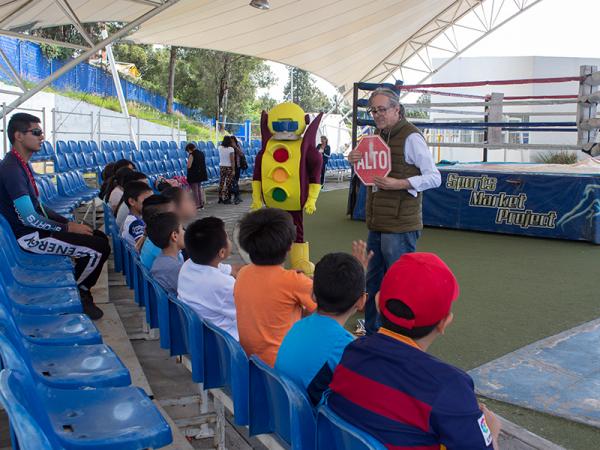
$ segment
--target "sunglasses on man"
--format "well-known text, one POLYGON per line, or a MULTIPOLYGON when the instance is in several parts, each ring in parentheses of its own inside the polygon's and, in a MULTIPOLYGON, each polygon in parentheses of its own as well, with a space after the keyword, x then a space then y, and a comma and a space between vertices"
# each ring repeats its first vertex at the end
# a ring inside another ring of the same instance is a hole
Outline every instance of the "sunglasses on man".
POLYGON ((25 134, 29 132, 31 132, 32 135, 38 137, 42 136, 44 133, 42 129, 40 128, 32 128, 34 129, 29 129, 23 132, 25 134))

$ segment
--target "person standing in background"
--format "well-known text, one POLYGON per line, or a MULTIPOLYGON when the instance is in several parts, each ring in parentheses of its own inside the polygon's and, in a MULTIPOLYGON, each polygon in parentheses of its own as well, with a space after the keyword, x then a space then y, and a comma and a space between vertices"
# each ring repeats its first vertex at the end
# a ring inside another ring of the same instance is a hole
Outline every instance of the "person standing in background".
POLYGON ((186 151, 188 155, 187 164, 187 181, 191 188, 196 206, 197 209, 204 209, 204 202, 201 182, 205 182, 208 179, 204 154, 192 143, 186 144, 186 151))
POLYGON ((234 204, 238 204, 242 202, 240 190, 239 186, 239 182, 241 175, 241 170, 247 168, 247 165, 243 151, 239 142, 235 136, 231 136, 233 146, 235 153, 235 167, 234 171, 232 184, 231 189, 231 193, 234 197, 234 204))
POLYGON ((321 185, 324 186, 325 178, 326 168, 329 158, 331 154, 331 149, 328 143, 328 139, 326 136, 322 135, 320 139, 321 143, 317 145, 317 149, 322 156, 323 162, 321 172, 321 185))
POLYGON ((231 204, 231 193, 230 191, 232 183, 235 166, 235 151, 233 147, 231 136, 225 136, 219 148, 220 164, 220 179, 218 195, 219 197, 218 203, 225 204, 231 204))

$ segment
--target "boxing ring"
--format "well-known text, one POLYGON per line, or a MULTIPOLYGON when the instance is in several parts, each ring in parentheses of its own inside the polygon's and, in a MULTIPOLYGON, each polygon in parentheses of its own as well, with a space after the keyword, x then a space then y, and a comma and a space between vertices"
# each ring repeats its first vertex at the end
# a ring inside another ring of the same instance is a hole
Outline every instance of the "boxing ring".
POLYGON ((572 240, 582 240, 600 244, 600 161, 592 159, 571 165, 517 164, 505 163, 443 165, 439 167, 443 182, 440 187, 426 192, 423 198, 423 222, 428 226, 572 240))
MULTIPOLYGON (((467 101, 452 103, 404 104, 407 109, 438 111, 442 108, 461 108, 457 114, 467 114, 464 108, 483 107, 483 121, 434 122, 412 119, 412 123, 422 130, 434 154, 440 156, 440 148, 478 148, 482 150, 482 162, 456 163, 442 161, 438 165, 442 178, 441 186, 423 193, 423 221, 426 226, 592 242, 600 245, 600 159, 593 158, 600 152, 597 141, 600 119, 596 119, 596 108, 600 98, 600 91, 593 90, 600 84, 600 73, 592 66, 581 66, 580 75, 565 77, 447 83, 404 86, 400 81, 393 84, 355 83, 353 118, 353 140, 357 140, 359 132, 370 134, 374 121, 364 113, 368 100, 359 96, 382 86, 395 89, 401 93, 415 92, 466 98, 467 101), (484 96, 436 90, 432 89, 481 86, 498 86, 514 84, 561 83, 579 82, 579 92, 575 95, 546 95, 506 96, 496 93, 484 96), (489 149, 519 150, 576 151, 581 159, 576 164, 487 163, 489 149), (560 105, 577 104, 574 120, 529 122, 506 121, 511 107, 533 105, 560 105), (506 133, 560 132, 577 134, 577 143, 572 145, 532 144, 524 141, 516 143, 506 142, 506 133), (483 142, 432 142, 430 130, 472 130, 483 133, 483 142)), ((365 220, 366 188, 353 176, 349 195, 348 212, 354 220, 365 220)))

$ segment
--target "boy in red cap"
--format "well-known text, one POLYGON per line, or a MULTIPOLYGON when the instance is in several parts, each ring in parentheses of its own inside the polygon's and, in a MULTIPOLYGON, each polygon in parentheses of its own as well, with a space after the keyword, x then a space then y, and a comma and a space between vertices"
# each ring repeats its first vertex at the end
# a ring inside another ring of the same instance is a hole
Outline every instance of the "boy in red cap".
POLYGON ((371 434, 391 450, 428 450, 449 449, 474 450, 495 448, 500 430, 499 420, 484 406, 477 403, 472 379, 463 371, 439 360, 425 352, 436 338, 443 334, 452 321, 451 305, 459 296, 459 286, 452 272, 440 258, 430 253, 410 253, 402 256, 386 273, 377 297, 382 323, 378 333, 357 340, 347 346, 331 382, 328 404, 340 417, 371 434))

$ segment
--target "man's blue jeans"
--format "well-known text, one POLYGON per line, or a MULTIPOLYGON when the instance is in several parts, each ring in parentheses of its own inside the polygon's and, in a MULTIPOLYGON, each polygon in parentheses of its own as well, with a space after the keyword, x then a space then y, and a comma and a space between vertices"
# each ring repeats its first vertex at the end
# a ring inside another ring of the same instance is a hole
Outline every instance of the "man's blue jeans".
POLYGON ((375 297, 380 288, 384 276, 389 267, 395 263, 404 253, 416 252, 416 243, 421 234, 421 231, 415 231, 403 233, 384 233, 369 231, 367 246, 369 251, 373 251, 374 254, 369 264, 367 275, 366 286, 368 297, 365 309, 365 327, 368 335, 376 332, 380 326, 380 321, 375 302, 375 297))

